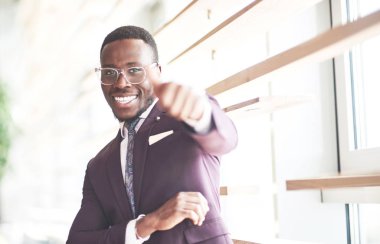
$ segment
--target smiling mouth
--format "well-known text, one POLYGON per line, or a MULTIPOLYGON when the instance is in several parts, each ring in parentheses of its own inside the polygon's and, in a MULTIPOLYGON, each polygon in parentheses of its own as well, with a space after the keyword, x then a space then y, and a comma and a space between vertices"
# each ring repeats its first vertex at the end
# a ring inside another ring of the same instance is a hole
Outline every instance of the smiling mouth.
POLYGON ((132 96, 118 97, 114 97, 114 100, 119 103, 124 104, 130 103, 131 102, 136 99, 137 99, 138 96, 136 95, 132 96))

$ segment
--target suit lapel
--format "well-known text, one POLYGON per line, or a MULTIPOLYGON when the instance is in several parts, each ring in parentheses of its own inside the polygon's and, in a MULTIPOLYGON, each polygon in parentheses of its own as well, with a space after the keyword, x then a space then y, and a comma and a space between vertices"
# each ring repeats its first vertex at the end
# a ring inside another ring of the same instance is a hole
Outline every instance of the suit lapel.
POLYGON ((138 131, 135 138, 133 161, 134 161, 134 190, 136 205, 136 213, 139 214, 139 208, 141 197, 141 190, 144 171, 145 168, 146 158, 148 151, 148 140, 151 133, 151 129, 160 121, 159 117, 163 112, 159 108, 157 104, 156 104, 138 131))
POLYGON ((130 205, 128 200, 121 169, 120 150, 120 143, 122 139, 119 131, 118 135, 110 147, 107 160, 107 167, 108 177, 110 181, 114 194, 120 209, 125 219, 128 220, 133 219, 133 216, 130 205))

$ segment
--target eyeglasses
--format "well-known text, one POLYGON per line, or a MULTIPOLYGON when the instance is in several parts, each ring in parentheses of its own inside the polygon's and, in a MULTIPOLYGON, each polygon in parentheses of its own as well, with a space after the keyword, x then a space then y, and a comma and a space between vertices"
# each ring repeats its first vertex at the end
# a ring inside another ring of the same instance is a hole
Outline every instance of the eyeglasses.
POLYGON ((151 66, 154 65, 159 65, 156 62, 145 66, 137 67, 131 67, 126 69, 108 68, 95 68, 95 71, 98 77, 103 85, 113 85, 119 78, 120 74, 122 74, 126 81, 131 84, 139 84, 145 81, 146 77, 146 68, 151 66))

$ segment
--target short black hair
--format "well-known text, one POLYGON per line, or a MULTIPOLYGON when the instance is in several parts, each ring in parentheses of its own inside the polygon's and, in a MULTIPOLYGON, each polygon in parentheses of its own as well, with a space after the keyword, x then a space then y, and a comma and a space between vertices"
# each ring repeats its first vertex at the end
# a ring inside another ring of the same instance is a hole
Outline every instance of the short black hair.
POLYGON ((158 52, 156 43, 152 35, 146 30, 140 27, 134 26, 128 25, 130 26, 122 26, 109 33, 105 38, 103 42, 100 51, 100 55, 105 45, 114 41, 126 39, 138 39, 142 40, 152 48, 153 54, 153 61, 158 63, 158 52))

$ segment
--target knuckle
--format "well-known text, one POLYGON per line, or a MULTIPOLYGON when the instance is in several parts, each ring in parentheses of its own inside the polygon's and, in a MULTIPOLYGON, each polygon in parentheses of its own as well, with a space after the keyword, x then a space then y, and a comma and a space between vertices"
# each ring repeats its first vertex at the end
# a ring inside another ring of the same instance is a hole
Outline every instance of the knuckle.
POLYGON ((164 97, 159 100, 161 100, 161 104, 164 108, 168 108, 170 104, 170 101, 165 97, 164 97))
POLYGON ((185 196, 184 197, 184 192, 178 192, 175 197, 177 200, 178 201, 182 200, 185 196))
POLYGON ((175 117, 179 116, 180 112, 180 110, 175 107, 172 107, 170 111, 171 115, 175 116, 175 117))

